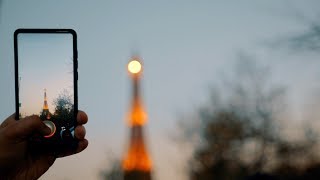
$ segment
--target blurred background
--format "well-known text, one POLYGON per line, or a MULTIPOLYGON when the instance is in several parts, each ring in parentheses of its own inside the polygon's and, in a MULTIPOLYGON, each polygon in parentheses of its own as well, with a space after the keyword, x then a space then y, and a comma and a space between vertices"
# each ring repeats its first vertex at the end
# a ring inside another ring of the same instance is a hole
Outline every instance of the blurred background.
POLYGON ((125 121, 126 114, 130 107, 131 93, 131 82, 127 72, 126 65, 133 54, 138 53, 143 61, 144 69, 142 80, 142 96, 148 117, 145 140, 153 164, 152 175, 153 179, 236 179, 246 177, 296 177, 305 178, 318 175, 320 167, 319 146, 320 68, 320 2, 315 0, 300 1, 296 0, 273 1, 196 1, 183 0, 171 1, 109 1, 97 0, 93 2, 86 1, 0 0, 0 122, 14 112, 14 78, 13 33, 17 28, 72 28, 78 32, 79 69, 79 108, 89 115, 89 122, 86 126, 89 146, 83 153, 70 157, 59 159, 41 179, 110 179, 118 173, 122 159, 127 150, 129 131, 125 121))

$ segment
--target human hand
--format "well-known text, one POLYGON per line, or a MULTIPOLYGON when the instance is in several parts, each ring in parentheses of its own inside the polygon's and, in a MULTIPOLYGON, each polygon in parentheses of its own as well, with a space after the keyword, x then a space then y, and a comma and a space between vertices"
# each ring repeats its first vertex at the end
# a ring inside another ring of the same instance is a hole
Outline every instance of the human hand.
MULTIPOLYGON (((50 134, 51 130, 43 123, 39 117, 35 115, 24 118, 16 121, 13 114, 0 125, 0 179, 37 179, 49 169, 57 158, 51 154, 44 152, 38 151, 35 153, 30 149, 29 145, 30 143, 29 139, 35 132, 44 136, 50 134)), ((87 115, 83 112, 79 111, 77 115, 77 121, 78 125, 75 129, 75 136, 79 141, 78 146, 76 150, 72 152, 68 151, 62 153, 57 156, 62 157, 78 153, 84 150, 88 146, 88 142, 85 138, 85 134, 86 132, 83 124, 87 123, 88 119, 87 115)))

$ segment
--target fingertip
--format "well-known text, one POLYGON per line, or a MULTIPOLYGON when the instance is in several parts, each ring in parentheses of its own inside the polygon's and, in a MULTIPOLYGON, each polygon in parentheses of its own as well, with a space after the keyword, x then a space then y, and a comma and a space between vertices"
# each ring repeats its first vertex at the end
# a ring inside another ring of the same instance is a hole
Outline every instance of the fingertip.
POLYGON ((77 116, 77 120, 78 124, 86 124, 88 120, 88 117, 86 113, 80 110, 79 109, 77 116))
POLYGON ((39 116, 35 115, 31 115, 31 116, 26 117, 29 122, 33 124, 34 128, 38 130, 41 135, 49 135, 51 133, 51 129, 41 120, 39 116))
POLYGON ((82 140, 84 139, 86 132, 86 130, 84 126, 80 125, 81 126, 77 126, 75 130, 75 135, 77 139, 82 140))
POLYGON ((54 132, 50 129, 52 128, 49 128, 49 127, 45 125, 45 126, 42 131, 42 133, 41 131, 42 135, 46 136, 51 134, 52 133, 54 132))
POLYGON ((80 153, 81 152, 85 149, 87 148, 89 143, 87 139, 82 139, 84 140, 80 140, 78 144, 78 149, 77 147, 76 153, 80 153))

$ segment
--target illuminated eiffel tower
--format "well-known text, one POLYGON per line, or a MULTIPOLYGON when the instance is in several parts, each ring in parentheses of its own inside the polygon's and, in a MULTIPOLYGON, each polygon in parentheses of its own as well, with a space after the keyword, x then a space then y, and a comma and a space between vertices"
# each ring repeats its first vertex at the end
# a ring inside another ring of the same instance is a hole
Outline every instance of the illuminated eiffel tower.
POLYGON ((142 66, 140 61, 138 57, 133 57, 128 65, 128 70, 133 81, 133 97, 132 101, 131 108, 128 115, 128 121, 130 128, 130 138, 129 147, 124 159, 122 163, 122 167, 124 174, 124 180, 151 180, 152 163, 149 155, 144 141, 143 128, 144 124, 146 123, 147 117, 146 113, 143 107, 142 100, 140 94, 140 79, 142 71, 142 66))
POLYGON ((47 101, 46 89, 44 89, 44 101, 43 108, 42 112, 40 116, 41 117, 48 120, 49 119, 51 118, 51 112, 50 114, 49 109, 47 101))

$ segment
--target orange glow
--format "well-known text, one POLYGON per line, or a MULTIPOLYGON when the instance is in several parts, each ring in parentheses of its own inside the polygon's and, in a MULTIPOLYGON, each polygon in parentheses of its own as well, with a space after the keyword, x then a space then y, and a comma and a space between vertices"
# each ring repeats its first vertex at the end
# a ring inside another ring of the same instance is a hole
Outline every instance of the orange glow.
POLYGON ((44 104, 43 109, 44 110, 48 110, 49 109, 47 104, 44 104))
POLYGON ((49 109, 48 106, 46 93, 46 89, 44 89, 44 101, 43 110, 48 110, 49 109))
POLYGON ((133 58, 133 60, 129 62, 128 66, 128 70, 130 73, 137 74, 137 73, 141 72, 142 68, 142 67, 141 63, 137 60, 134 60, 133 58))
POLYGON ((128 115, 128 122, 130 126, 140 125, 144 125, 146 123, 147 119, 147 114, 144 109, 142 103, 139 101, 135 102, 134 101, 134 105, 128 115))
POLYGON ((130 148, 126 158, 124 160, 122 164, 122 168, 126 171, 130 171, 134 170, 141 171, 151 171, 152 167, 152 163, 150 158, 149 158, 148 154, 145 150, 145 148, 142 143, 138 143, 140 144, 135 144, 132 146, 130 148))
POLYGON ((128 116, 129 124, 131 127, 131 133, 136 134, 133 136, 131 136, 129 150, 122 163, 122 167, 124 171, 139 171, 150 172, 152 168, 152 163, 145 146, 144 143, 142 132, 143 125, 146 123, 147 119, 147 115, 144 109, 140 99, 135 99, 133 106, 128 116))

